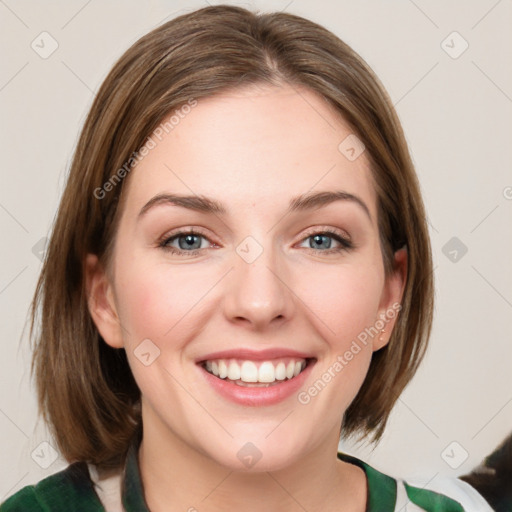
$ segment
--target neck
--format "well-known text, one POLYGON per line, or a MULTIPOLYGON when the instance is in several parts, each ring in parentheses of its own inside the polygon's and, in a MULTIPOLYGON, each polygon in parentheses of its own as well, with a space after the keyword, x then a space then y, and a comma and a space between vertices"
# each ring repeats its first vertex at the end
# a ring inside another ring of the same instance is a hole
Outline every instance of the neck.
POLYGON ((275 471, 239 471, 223 466, 205 454, 196 450, 168 430, 145 427, 138 455, 140 472, 146 501, 151 512, 197 511, 219 512, 229 510, 243 510, 247 512, 284 510, 318 512, 334 511, 361 512, 365 510, 367 489, 365 472, 356 466, 337 459, 337 428, 330 440, 291 464, 275 471))

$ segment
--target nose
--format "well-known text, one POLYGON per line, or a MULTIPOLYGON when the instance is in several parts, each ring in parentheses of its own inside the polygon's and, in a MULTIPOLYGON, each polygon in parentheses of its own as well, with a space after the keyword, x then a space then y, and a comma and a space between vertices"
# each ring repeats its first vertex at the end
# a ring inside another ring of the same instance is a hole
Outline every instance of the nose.
POLYGON ((290 288, 288 273, 283 262, 277 260, 275 253, 267 247, 254 261, 244 259, 239 253, 235 252, 233 268, 227 277, 227 284, 223 303, 224 307, 224 312, 229 321, 246 325, 253 330, 264 330, 290 320, 294 310, 294 295, 290 288))

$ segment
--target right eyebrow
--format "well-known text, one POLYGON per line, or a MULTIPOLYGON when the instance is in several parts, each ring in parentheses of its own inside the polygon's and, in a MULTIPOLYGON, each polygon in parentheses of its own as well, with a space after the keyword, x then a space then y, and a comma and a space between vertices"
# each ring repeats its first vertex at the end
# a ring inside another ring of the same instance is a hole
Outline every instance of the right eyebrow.
POLYGON ((139 219, 150 209, 158 205, 165 204, 173 205, 205 213, 225 214, 226 212, 225 208, 216 200, 203 196, 193 195, 161 194, 158 194, 149 200, 140 211, 138 215, 139 219))

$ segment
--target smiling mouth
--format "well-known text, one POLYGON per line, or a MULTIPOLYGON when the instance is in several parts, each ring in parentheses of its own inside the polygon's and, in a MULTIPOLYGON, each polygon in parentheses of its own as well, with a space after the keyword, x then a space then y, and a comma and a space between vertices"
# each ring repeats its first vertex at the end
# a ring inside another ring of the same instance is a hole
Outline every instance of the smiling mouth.
POLYGON ((304 371, 306 367, 315 362, 316 358, 300 358, 288 357, 273 360, 259 361, 232 359, 222 359, 201 361, 200 365, 203 369, 212 375, 220 379, 242 387, 267 387, 274 386, 286 381, 291 380, 304 371))

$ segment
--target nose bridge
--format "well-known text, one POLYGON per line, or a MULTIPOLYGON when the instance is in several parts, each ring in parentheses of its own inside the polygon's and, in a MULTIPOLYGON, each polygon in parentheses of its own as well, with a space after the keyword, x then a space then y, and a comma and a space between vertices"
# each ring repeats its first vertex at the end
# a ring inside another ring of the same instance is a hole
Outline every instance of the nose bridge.
POLYGON ((248 236, 237 245, 233 257, 233 270, 230 274, 229 286, 225 298, 225 313, 232 319, 245 319, 256 327, 262 328, 277 318, 285 319, 291 315, 292 299, 290 291, 286 285, 286 277, 283 273, 285 268, 279 257, 279 250, 273 247, 272 236, 268 233, 264 240, 258 241, 254 236, 248 236))

